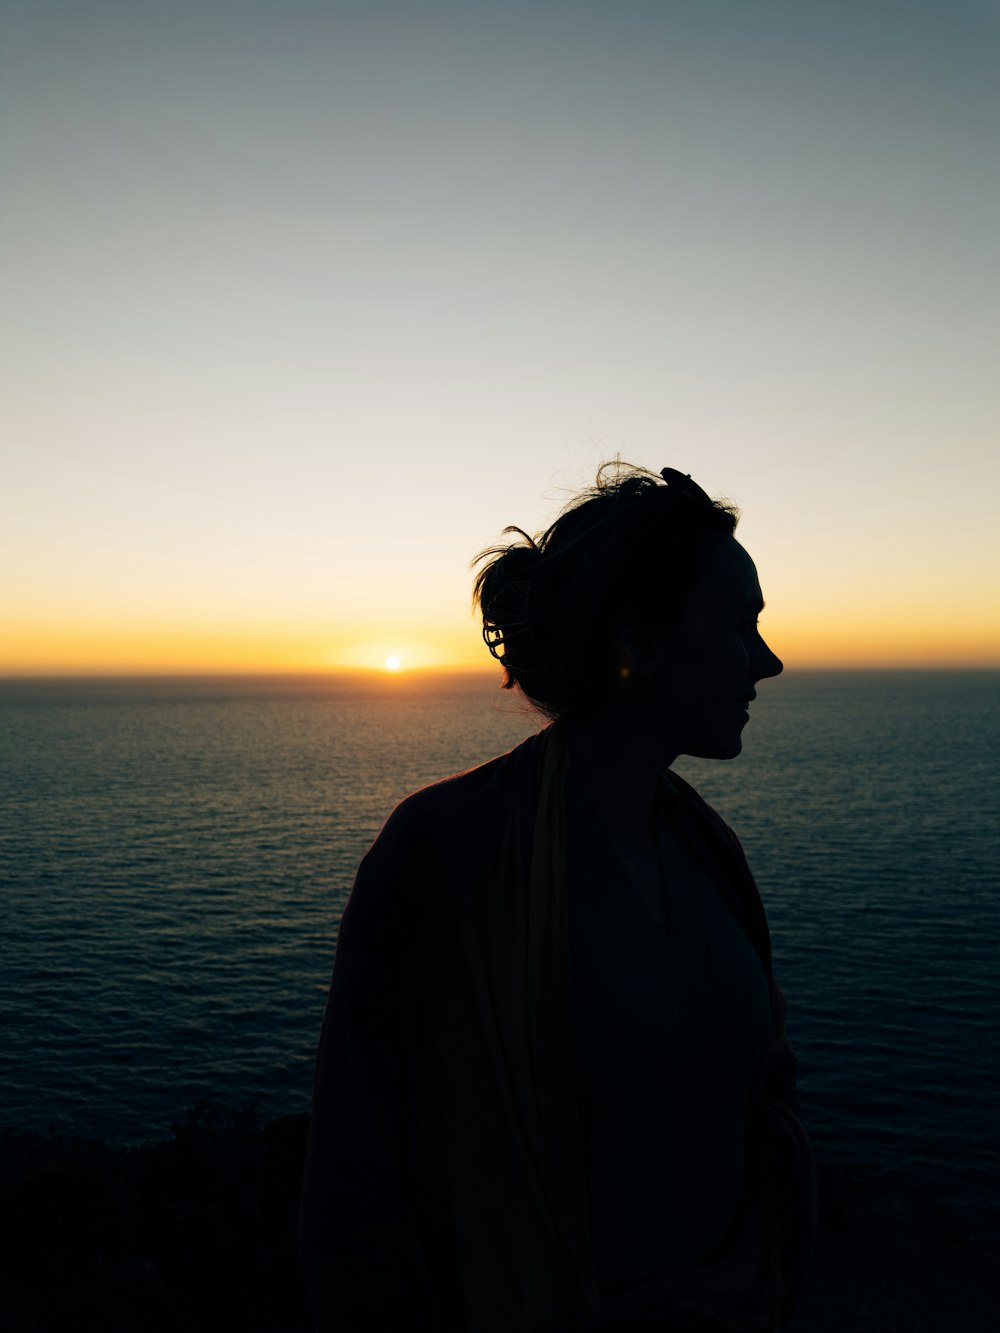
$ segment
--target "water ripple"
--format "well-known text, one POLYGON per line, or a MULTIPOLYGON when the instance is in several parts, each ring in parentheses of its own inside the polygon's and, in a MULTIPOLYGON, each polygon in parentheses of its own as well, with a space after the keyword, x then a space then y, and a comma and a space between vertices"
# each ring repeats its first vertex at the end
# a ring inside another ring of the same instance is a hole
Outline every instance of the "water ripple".
MULTIPOLYGON (((0 686, 0 883, 6 916, 0 954, 2 1123, 19 1128, 48 1126, 127 1139, 160 1134, 197 1097, 256 1101, 266 1114, 304 1108, 339 918, 358 862, 393 805, 410 790, 509 748, 537 726, 492 685, 466 681, 427 694, 282 684, 7 683, 0 686)), ((769 910, 777 975, 788 1000, 805 1114, 821 1149, 870 1165, 908 1171, 980 1215, 996 1208, 1000 1153, 997 1137, 1000 911, 997 753, 1000 743, 1000 675, 986 673, 790 674, 761 688, 743 758, 733 765, 683 759, 677 765, 739 832, 769 910)))

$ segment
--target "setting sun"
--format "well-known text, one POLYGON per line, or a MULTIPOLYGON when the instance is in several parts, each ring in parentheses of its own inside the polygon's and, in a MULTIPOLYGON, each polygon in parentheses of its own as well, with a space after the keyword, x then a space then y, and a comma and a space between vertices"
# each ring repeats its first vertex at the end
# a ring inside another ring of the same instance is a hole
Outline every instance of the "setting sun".
POLYGON ((390 656, 386 658, 385 665, 387 670, 392 672, 400 670, 401 665, 401 659, 397 656, 390 656))

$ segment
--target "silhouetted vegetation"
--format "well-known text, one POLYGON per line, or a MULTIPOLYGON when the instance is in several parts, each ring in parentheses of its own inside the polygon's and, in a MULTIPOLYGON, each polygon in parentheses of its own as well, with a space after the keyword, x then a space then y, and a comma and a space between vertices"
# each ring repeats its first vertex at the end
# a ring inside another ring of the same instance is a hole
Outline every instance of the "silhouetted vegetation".
POLYGON ((162 1330, 236 1329, 296 1333, 308 1327, 295 1249, 296 1216, 308 1119, 304 1113, 262 1124, 252 1111, 236 1112, 204 1103, 174 1126, 171 1140, 132 1148, 115 1147, 93 1141, 8 1133, 0 1144, 0 1187, 3 1191, 0 1325, 10 1333, 88 1330, 128 1333, 162 1330))
MULTIPOLYGON (((0 1141, 0 1327, 7 1333, 142 1333, 239 1330, 243 1333, 304 1333, 309 1328, 295 1250, 296 1215, 307 1126, 305 1113, 263 1123, 256 1114, 202 1103, 175 1125, 170 1140, 131 1148, 51 1135, 7 1133, 0 1141)), ((946 1209, 920 1193, 861 1172, 827 1164, 822 1166, 820 1254, 816 1280, 790 1333, 886 1333, 993 1333, 1000 1324, 1000 1253, 995 1245, 968 1240, 946 1209)))

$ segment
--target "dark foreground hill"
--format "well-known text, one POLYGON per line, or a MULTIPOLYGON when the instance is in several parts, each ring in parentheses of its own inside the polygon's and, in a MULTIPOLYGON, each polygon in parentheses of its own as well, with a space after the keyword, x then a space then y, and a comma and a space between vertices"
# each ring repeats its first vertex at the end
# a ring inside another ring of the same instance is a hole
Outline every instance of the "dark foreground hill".
MULTIPOLYGON (((306 1333, 308 1322, 295 1253, 295 1224, 307 1119, 303 1114, 262 1124, 254 1115, 201 1105, 175 1128, 170 1140, 131 1148, 35 1134, 6 1134, 0 1141, 0 1327, 7 1333, 157 1333, 239 1330, 243 1333, 306 1333)), ((917 1192, 829 1163, 821 1167, 821 1240, 816 1281, 790 1333, 995 1333, 1000 1327, 1000 1247, 967 1238, 945 1210, 917 1192)))

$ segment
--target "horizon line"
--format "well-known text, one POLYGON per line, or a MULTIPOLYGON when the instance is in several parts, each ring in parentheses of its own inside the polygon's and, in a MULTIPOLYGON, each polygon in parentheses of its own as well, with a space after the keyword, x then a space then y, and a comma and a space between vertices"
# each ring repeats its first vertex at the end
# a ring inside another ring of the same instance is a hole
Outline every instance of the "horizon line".
MULTIPOLYGON (((496 666, 443 665, 417 666, 391 671, 383 667, 284 667, 260 668, 217 667, 169 669, 159 668, 78 668, 0 669, 0 682, 43 680, 235 679, 320 678, 362 677, 394 682, 416 677, 455 675, 501 678, 496 666)), ((999 661, 992 662, 896 663, 811 663, 784 667, 783 675, 816 672, 901 672, 1000 671, 999 661)))

